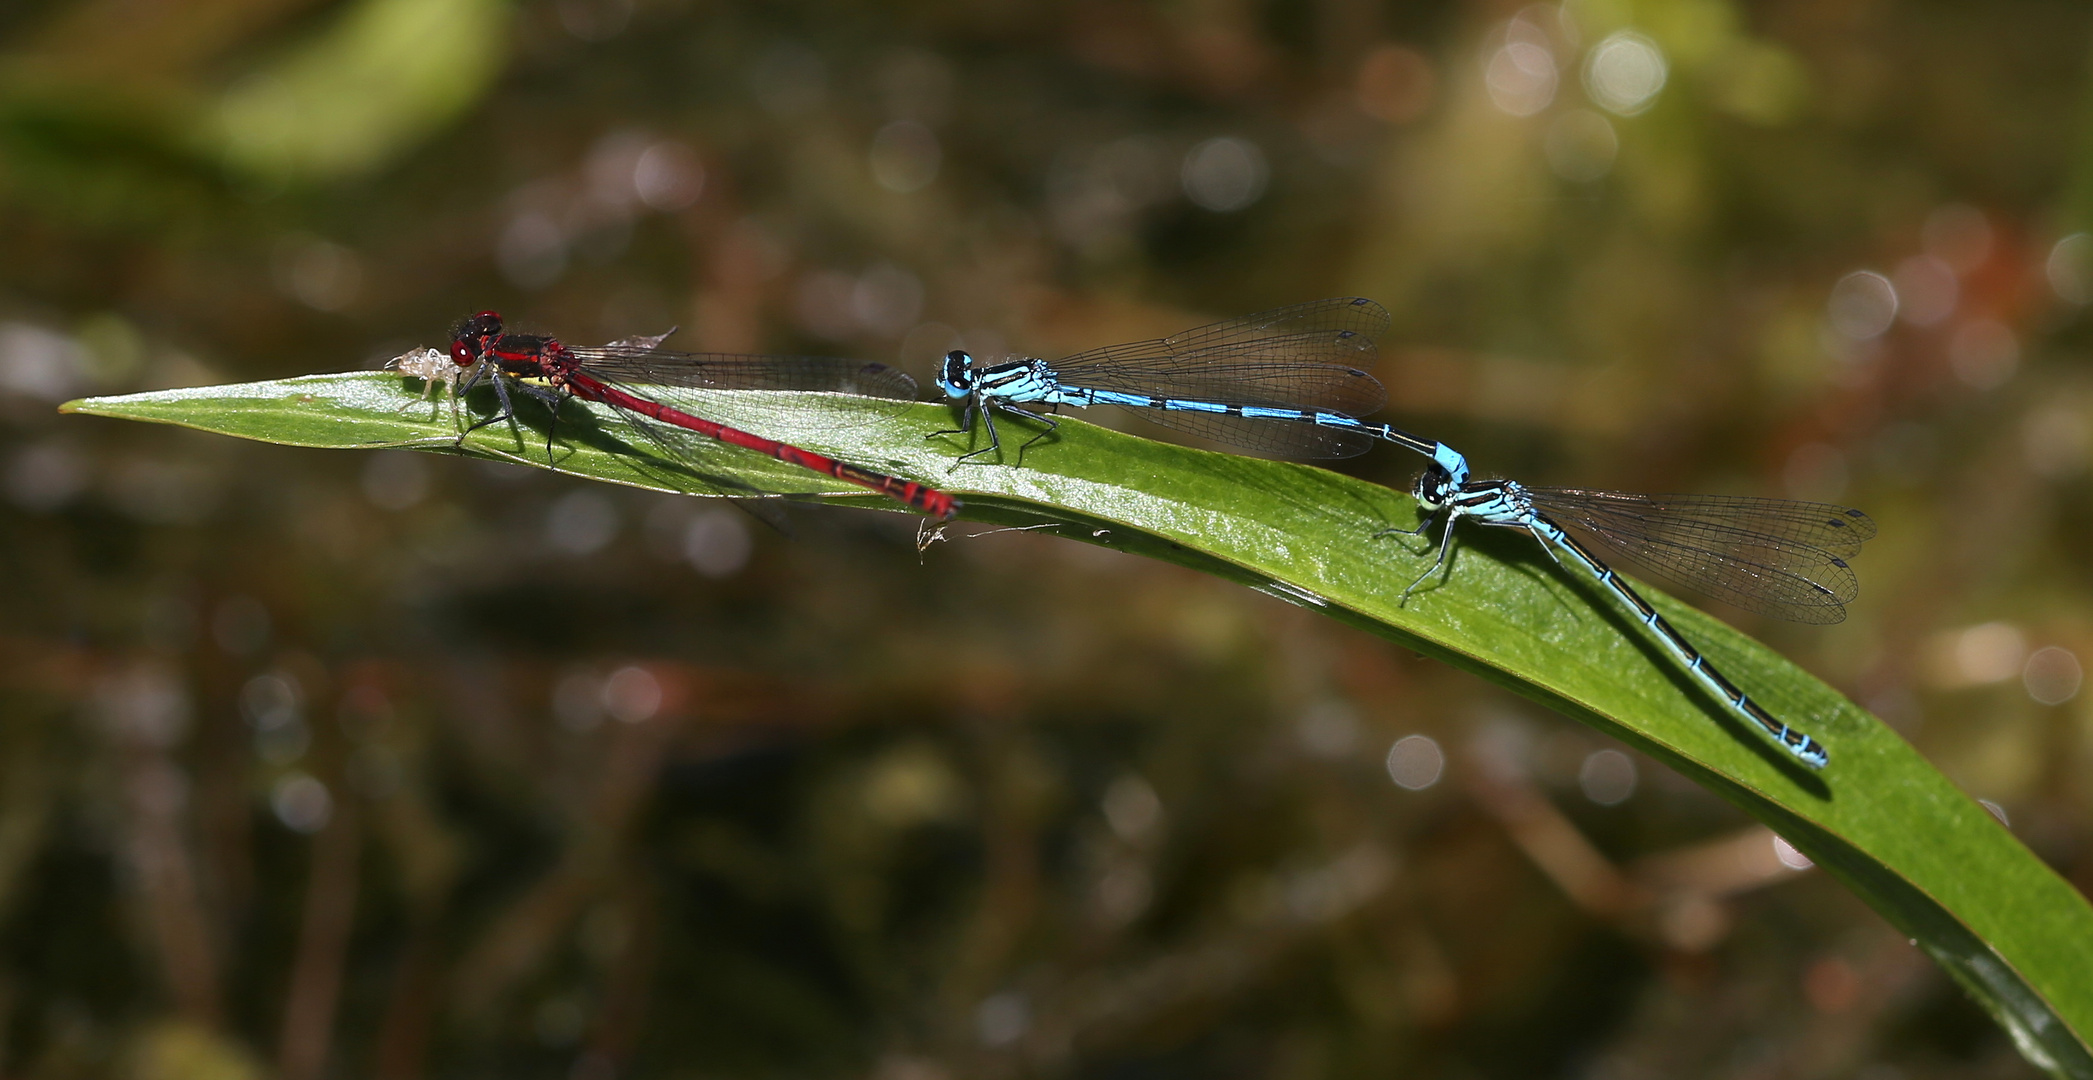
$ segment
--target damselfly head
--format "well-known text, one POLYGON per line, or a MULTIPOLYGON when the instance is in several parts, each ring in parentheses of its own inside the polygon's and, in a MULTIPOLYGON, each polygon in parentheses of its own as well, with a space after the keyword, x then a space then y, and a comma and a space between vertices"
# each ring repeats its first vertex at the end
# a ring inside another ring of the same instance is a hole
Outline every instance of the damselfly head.
POLYGON ((1413 490, 1413 498, 1427 511, 1437 511, 1448 503, 1457 490, 1450 473, 1441 465, 1433 463, 1419 476, 1413 490))
POLYGON ((503 336, 503 318, 498 312, 483 311, 457 324, 453 331, 450 353, 452 361, 461 367, 476 364, 488 348, 503 336))
POLYGON ((972 393, 974 386, 974 374, 971 367, 972 357, 963 350, 953 350, 945 356, 936 384, 951 398, 965 398, 972 393))

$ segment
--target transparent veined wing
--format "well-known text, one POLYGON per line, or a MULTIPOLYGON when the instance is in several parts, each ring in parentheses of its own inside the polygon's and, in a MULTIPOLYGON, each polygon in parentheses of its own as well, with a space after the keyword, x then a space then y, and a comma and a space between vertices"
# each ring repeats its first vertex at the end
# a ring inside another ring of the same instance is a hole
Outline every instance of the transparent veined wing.
POLYGON ((1530 487, 1525 489, 1535 508, 1561 526, 1585 533, 1662 579, 1755 612, 1804 623, 1827 624, 1843 620, 1844 606, 1858 595, 1858 580, 1848 561, 1877 530, 1873 520, 1860 511, 1835 505, 1748 497, 1683 494, 1639 494, 1572 488, 1530 487))
POLYGON ((791 390, 845 393, 910 401, 918 395, 916 383, 907 373, 882 363, 834 357, 764 355, 677 351, 659 348, 660 337, 626 339, 603 346, 568 346, 586 370, 613 381, 714 390, 791 390))
MULTIPOLYGON (((1377 358, 1377 339, 1390 322, 1383 306, 1363 298, 1335 298, 1282 308, 1203 326, 1167 338, 1109 346, 1066 357, 1050 364, 1058 379, 1070 386, 1158 398, 1361 416, 1376 411, 1385 401, 1386 391, 1369 370, 1377 358)), ((1151 408, 1139 412, 1144 420, 1247 449, 1294 457, 1343 458, 1365 452, 1376 439, 1360 432, 1296 422, 1151 408)))

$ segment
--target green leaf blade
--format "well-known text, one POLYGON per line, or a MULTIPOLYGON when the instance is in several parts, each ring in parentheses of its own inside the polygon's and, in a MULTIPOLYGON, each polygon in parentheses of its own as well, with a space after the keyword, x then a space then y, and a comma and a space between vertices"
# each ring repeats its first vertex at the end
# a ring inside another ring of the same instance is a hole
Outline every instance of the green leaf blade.
MULTIPOLYGON (((1803 767, 1706 695, 1600 588, 1559 568, 1530 538, 1504 530, 1463 529, 1449 567, 1402 603, 1399 596, 1437 554, 1425 538, 1375 535, 1418 522, 1408 496, 1319 468, 1219 454, 1134 437, 1070 419, 1026 452, 1024 468, 983 457, 960 465, 961 436, 924 437, 953 424, 951 409, 823 395, 721 394, 706 416, 855 463, 943 487, 967 499, 966 518, 1015 525, 1054 523, 1060 535, 1197 568, 1305 605, 1475 673, 1640 747, 1767 823, 1918 942, 2010 1031, 2029 1060, 2058 1076, 2093 1076, 2093 906, 1888 727, 1797 666, 1714 618, 1650 588, 1643 592, 1683 633, 1775 715, 1826 743, 1832 763, 1820 774, 1803 767)), ((421 401, 419 381, 385 373, 358 373, 70 402, 67 411, 161 422, 300 446, 420 448, 545 464, 543 425, 488 425, 456 445, 448 403, 421 401)), ((751 489, 840 498, 851 504, 899 509, 892 501, 750 452, 720 447, 704 463, 719 474, 691 476, 605 409, 581 424, 579 403, 562 408, 559 469, 612 482, 700 494, 746 494, 751 489)), ((1027 434, 1005 430, 1005 462, 1027 434)))

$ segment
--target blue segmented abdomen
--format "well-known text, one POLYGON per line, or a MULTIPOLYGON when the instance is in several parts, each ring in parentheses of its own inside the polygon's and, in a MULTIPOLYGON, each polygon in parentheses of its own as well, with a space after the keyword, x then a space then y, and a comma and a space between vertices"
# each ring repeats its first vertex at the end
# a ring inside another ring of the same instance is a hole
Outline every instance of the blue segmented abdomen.
POLYGON ((1486 504, 1486 509, 1467 512, 1487 524, 1523 526, 1547 543, 1567 551, 1635 612, 1639 621, 1656 634, 1695 680, 1714 692, 1729 707, 1773 738, 1782 748, 1811 768, 1823 768, 1828 764, 1829 754, 1811 737, 1778 720, 1731 683, 1647 601, 1552 522, 1500 495, 1486 504))
MULTIPOLYGON (((1307 419, 1310 414, 1303 410, 1298 409, 1264 406, 1241 406, 1240 413, 1243 417, 1257 419, 1269 419, 1289 421, 1307 419)), ((1321 423, 1321 414, 1315 414, 1315 421, 1321 423)))

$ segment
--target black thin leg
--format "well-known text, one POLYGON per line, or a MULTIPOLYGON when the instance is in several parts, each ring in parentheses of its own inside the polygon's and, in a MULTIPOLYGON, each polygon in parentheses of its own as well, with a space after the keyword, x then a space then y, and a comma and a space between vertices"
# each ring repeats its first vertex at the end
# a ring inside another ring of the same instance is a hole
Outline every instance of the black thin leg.
MULTIPOLYGON (((510 422, 515 431, 519 452, 522 448, 520 427, 516 424, 514 407, 510 397, 506 380, 498 372, 489 375, 502 409, 495 415, 473 424, 460 433, 456 443, 461 449, 465 437, 480 429, 506 420, 510 422)), ((476 367, 459 389, 460 396, 486 372, 485 362, 476 367)))
MULTIPOLYGON (((994 407, 984 404, 978 406, 979 417, 990 438, 990 446, 967 453, 955 461, 955 465, 965 463, 978 456, 992 453, 1000 457, 1000 435, 994 421, 994 407)), ((968 419, 971 435, 971 426, 976 406, 971 406, 968 419)))
POLYGON ((964 410, 961 428, 936 431, 925 435, 926 440, 954 434, 972 435, 974 424, 974 420, 977 403, 970 398, 964 410))
POLYGON ((550 414, 546 438, 546 451, 548 468, 554 466, 553 451, 554 433, 556 429, 559 409, 566 396, 555 390, 548 390, 525 385, 524 390, 549 405, 550 414))
POLYGON ((1392 526, 1378 530, 1371 534, 1372 539, 1390 535, 1417 536, 1427 532, 1435 520, 1434 516, 1428 516, 1423 519, 1418 527, 1411 529, 1404 529, 1392 526))
MULTIPOLYGON (((1398 606, 1403 606, 1409 597, 1420 584, 1437 574, 1447 561, 1454 532, 1455 525, 1459 519, 1458 514, 1449 514, 1444 531, 1437 558, 1433 564, 1404 590, 1398 600, 1398 606)), ((1421 526, 1417 532, 1422 532, 1425 526, 1421 526)))
POLYGON ((1020 446, 1017 457, 1017 462, 1021 467, 1025 450, 1035 443, 1054 433, 1058 426, 1058 419, 1009 406, 1009 411, 1015 414, 1044 424, 1046 428, 1020 446))

